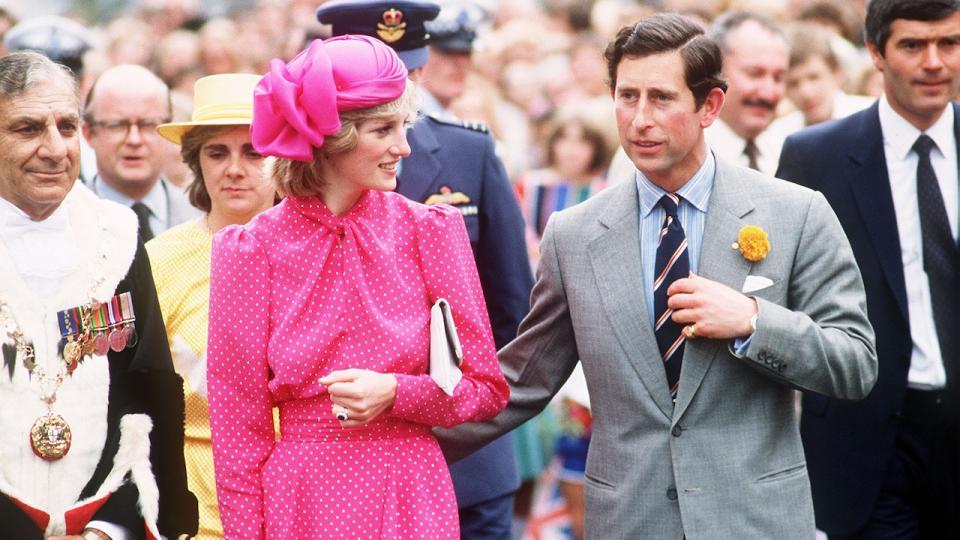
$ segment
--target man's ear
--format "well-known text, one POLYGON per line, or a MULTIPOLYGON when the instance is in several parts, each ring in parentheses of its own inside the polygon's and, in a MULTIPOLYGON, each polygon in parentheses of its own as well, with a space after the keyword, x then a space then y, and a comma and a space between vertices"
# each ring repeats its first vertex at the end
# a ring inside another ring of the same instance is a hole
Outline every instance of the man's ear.
POLYGON ((717 119, 725 101, 725 92, 719 88, 714 87, 710 90, 700 110, 701 118, 700 124, 702 128, 707 128, 717 119))
POLYGON ((83 136, 85 140, 89 141, 91 137, 91 131, 88 123, 84 120, 82 120, 81 125, 81 129, 83 136))
POLYGON ((871 42, 867 41, 866 46, 874 65, 879 71, 883 72, 885 64, 885 59, 882 53, 877 46, 877 45, 871 42))

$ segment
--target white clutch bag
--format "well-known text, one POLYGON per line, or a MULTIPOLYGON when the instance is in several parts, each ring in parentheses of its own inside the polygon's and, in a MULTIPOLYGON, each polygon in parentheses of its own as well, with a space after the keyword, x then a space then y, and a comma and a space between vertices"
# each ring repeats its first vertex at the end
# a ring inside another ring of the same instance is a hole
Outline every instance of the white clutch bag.
POLYGON ((430 328, 430 361, 429 372, 431 377, 443 391, 449 395, 453 395, 454 389, 463 377, 459 366, 464 358, 449 304, 446 300, 441 298, 437 300, 431 309, 430 328))

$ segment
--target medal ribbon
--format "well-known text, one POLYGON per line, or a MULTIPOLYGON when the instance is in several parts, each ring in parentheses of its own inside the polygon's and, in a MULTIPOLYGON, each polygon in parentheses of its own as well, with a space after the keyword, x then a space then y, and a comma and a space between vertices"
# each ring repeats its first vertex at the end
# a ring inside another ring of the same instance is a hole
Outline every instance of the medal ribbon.
POLYGON ((111 328, 134 322, 135 316, 131 294, 128 292, 113 296, 108 302, 99 304, 95 309, 91 304, 62 310, 57 313, 58 324, 61 336, 65 338, 74 338, 89 331, 101 333, 111 328))

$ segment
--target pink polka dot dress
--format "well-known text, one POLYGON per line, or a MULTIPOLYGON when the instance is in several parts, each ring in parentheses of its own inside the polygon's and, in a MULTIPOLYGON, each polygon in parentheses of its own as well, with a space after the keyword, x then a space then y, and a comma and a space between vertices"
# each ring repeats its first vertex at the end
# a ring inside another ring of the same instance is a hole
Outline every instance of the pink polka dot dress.
POLYGON ((456 539, 459 534, 456 501, 448 470, 430 428, 492 418, 505 406, 509 391, 498 363, 482 292, 462 217, 453 207, 420 205, 391 192, 367 191, 346 215, 334 216, 318 198, 288 198, 247 225, 226 228, 215 237, 212 256, 208 353, 209 402, 218 497, 225 535, 229 539, 456 539), (394 406, 365 426, 343 429, 332 413, 332 401, 317 380, 335 370, 359 368, 395 374, 398 382, 394 406), (429 306, 441 296, 450 302, 464 351, 463 378, 450 397, 428 376, 429 306), (280 435, 275 437, 271 407, 279 407, 280 435))

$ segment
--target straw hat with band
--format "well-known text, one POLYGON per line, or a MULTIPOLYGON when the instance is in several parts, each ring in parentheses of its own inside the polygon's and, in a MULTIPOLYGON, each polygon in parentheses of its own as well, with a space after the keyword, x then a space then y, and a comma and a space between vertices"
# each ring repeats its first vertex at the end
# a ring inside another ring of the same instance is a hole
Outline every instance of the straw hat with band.
POLYGON ((197 80, 194 89, 194 105, 191 121, 168 123, 158 126, 157 131, 164 138, 176 144, 180 144, 183 136, 195 126, 214 126, 247 125, 251 124, 252 118, 254 89, 261 78, 261 75, 231 73, 206 76, 197 80))

